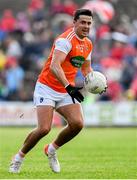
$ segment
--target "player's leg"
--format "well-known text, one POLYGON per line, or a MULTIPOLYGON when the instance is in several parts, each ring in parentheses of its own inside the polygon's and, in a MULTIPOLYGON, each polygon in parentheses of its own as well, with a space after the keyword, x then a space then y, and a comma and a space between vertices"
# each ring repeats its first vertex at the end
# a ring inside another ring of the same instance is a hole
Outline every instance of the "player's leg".
POLYGON ((48 153, 52 155, 51 158, 50 160, 49 158, 49 162, 51 169, 55 172, 60 172, 60 166, 56 155, 56 151, 59 147, 63 145, 69 141, 73 138, 79 133, 83 126, 83 118, 82 114, 81 105, 77 103, 78 104, 72 104, 63 106, 57 109, 57 110, 61 115, 65 117, 68 123, 68 125, 63 129, 62 130, 54 141, 50 144, 45 146, 45 153, 48 154, 48 153))
POLYGON ((22 152, 25 154, 31 150, 37 143, 41 138, 48 134, 51 128, 51 126, 53 115, 53 110, 54 110, 52 106, 38 106, 37 108, 37 112, 38 124, 37 128, 32 131, 27 137, 25 140, 22 148, 21 151, 22 152))
POLYGON ((77 104, 72 104, 64 106, 61 107, 57 109, 58 112, 63 116, 64 116, 67 121, 67 123, 68 123, 66 127, 62 130, 54 141, 53 144, 57 147, 59 147, 63 145, 69 141, 73 138, 80 132, 83 127, 83 116, 82 109, 80 104, 76 103, 77 104))
POLYGON ((20 170, 21 164, 23 160, 25 155, 36 145, 38 141, 50 131, 52 122, 53 114, 53 110, 54 110, 52 106, 44 105, 46 106, 37 106, 37 114, 38 124, 37 128, 36 128, 30 133, 29 134, 25 140, 23 146, 20 150, 14 157, 11 163, 9 171, 14 173, 18 173, 20 170))

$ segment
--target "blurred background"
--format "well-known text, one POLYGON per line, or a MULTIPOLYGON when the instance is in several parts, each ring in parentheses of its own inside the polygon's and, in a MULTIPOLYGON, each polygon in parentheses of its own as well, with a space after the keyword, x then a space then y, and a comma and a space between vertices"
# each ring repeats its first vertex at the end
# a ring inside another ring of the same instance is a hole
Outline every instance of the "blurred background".
MULTIPOLYGON (((68 28, 72 26, 73 16, 74 11, 78 8, 88 8, 92 10, 94 15, 94 23, 89 36, 93 43, 94 47, 92 54, 92 68, 105 74, 108 81, 108 87, 107 92, 102 95, 94 95, 88 94, 84 103, 83 106, 85 117, 85 126, 137 126, 137 15, 136 11, 137 7, 137 0, 92 0, 88 1, 82 0, 81 1, 75 0, 25 0, 21 1, 15 0, 0 0, 0 126, 11 125, 32 125, 36 124, 36 119, 35 108, 33 108, 33 93, 35 84, 38 76, 49 54, 53 41, 57 36, 68 28)), ((54 126, 61 126, 64 122, 60 116, 55 113, 54 120, 54 126)), ((82 85, 84 79, 79 71, 75 82, 79 85, 82 85)))

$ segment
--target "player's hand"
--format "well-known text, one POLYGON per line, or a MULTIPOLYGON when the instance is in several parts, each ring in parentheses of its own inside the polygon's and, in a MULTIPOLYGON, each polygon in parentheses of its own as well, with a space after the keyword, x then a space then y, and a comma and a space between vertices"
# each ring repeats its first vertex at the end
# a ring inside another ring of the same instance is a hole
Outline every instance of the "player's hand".
POLYGON ((104 87, 106 88, 101 92, 99 93, 100 95, 105 92, 106 92, 108 87, 104 87))
POLYGON ((74 104, 75 102, 75 98, 78 102, 82 103, 80 102, 84 101, 84 97, 83 96, 80 92, 79 90, 83 88, 81 87, 75 87, 69 84, 69 85, 65 87, 66 90, 71 97, 73 102, 74 104))

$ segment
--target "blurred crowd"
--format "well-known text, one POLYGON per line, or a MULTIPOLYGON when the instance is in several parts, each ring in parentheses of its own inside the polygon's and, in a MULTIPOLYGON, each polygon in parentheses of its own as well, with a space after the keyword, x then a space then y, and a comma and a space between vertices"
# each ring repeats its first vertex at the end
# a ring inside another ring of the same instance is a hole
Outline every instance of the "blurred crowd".
MULTIPOLYGON (((53 42, 56 36, 72 26, 72 17, 75 10, 82 7, 80 4, 72 0, 53 0, 49 3, 45 0, 28 0, 28 7, 19 12, 15 12, 11 9, 5 9, 0 18, 0 101, 28 101, 32 100, 34 87, 39 73, 48 55, 53 42)), ((137 100, 137 19, 130 19, 127 15, 123 14, 118 19, 118 21, 114 21, 115 17, 106 23, 102 21, 96 12, 94 12, 94 23, 91 31, 89 37, 93 41, 94 49, 92 55, 92 68, 102 72, 107 76, 108 86, 107 92, 100 96, 97 96, 97 100, 107 101, 136 100, 137 100)), ((81 85, 83 79, 82 74, 78 72, 76 80, 79 85, 81 85)), ((114 2, 116 7, 118 0, 114 2)), ((109 3, 113 3, 110 0, 109 3)))

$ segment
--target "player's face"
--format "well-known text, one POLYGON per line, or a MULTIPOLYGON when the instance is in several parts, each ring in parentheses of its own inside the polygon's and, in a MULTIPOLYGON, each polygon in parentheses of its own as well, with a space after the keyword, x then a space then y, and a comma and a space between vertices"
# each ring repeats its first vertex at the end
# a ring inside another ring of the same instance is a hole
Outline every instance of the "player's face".
POLYGON ((74 26, 76 34, 81 38, 87 37, 89 33, 92 23, 93 20, 92 17, 84 15, 80 15, 79 20, 78 18, 75 22, 74 20, 74 26))

